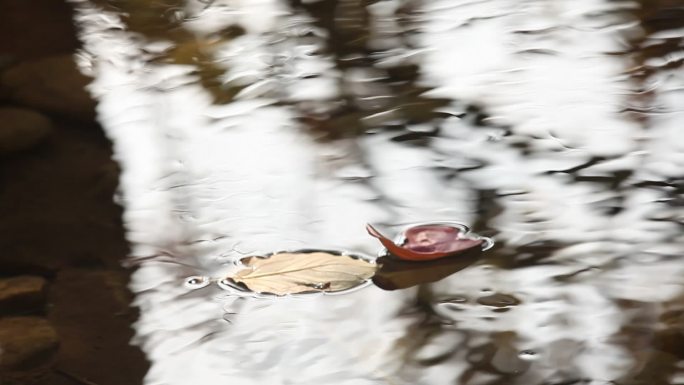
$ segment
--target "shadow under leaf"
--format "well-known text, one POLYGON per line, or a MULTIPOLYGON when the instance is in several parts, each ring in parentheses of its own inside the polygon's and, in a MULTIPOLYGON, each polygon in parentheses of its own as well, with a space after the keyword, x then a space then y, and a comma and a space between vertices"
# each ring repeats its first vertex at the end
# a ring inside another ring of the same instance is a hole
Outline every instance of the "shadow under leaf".
POLYGON ((376 261, 380 267, 372 279, 374 284, 384 290, 391 290, 404 289, 422 284, 435 282, 443 279, 457 272, 466 268, 479 260, 483 251, 479 248, 474 248, 459 254, 449 257, 432 261, 413 262, 400 260, 390 257, 381 257, 376 261))

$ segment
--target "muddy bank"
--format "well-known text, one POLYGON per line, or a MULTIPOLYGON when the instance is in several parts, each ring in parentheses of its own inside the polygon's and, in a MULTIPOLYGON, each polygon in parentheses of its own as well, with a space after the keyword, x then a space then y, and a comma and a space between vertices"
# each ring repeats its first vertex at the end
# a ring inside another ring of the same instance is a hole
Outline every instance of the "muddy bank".
POLYGON ((42 0, 36 1, 0 0, 0 115, 2 122, 0 129, 0 252, 0 344, 4 348, 0 360, 0 382, 4 384, 140 384, 147 368, 147 363, 141 352, 129 344, 133 333, 130 327, 137 317, 127 286, 129 272, 120 267, 120 261, 129 253, 121 221, 121 209, 113 201, 118 182, 118 167, 111 157, 111 146, 93 117, 93 105, 82 88, 88 81, 79 74, 71 59, 78 46, 71 19, 71 10, 65 2, 42 0))

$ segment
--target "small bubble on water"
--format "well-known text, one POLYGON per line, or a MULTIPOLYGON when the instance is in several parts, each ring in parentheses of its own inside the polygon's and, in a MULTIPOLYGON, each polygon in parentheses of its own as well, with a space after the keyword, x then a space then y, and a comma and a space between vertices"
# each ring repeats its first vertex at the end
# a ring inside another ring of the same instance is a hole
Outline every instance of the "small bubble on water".
POLYGON ((538 358, 538 356, 536 352, 532 350, 522 350, 518 355, 519 358, 523 360, 529 361, 534 360, 538 358))
POLYGON ((193 276, 186 278, 184 285, 188 288, 195 289, 206 287, 212 281, 208 278, 210 277, 200 276, 193 276))

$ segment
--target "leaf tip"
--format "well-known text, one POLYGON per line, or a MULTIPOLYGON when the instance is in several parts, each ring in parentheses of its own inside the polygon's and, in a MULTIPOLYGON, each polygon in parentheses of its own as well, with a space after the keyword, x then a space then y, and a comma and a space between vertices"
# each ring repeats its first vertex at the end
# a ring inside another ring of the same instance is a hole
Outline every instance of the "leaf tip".
POLYGON ((376 238, 384 238, 380 232, 371 225, 372 224, 367 223, 366 225, 366 229, 369 235, 370 235, 376 238))

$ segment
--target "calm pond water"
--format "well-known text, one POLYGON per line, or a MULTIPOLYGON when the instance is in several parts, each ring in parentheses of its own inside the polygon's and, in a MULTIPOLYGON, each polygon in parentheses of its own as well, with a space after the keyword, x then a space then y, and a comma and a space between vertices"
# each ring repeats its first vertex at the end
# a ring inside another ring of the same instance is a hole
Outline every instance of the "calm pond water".
POLYGON ((684 384, 684 136, 684 5, 681 1, 537 0, 73 0, 83 48, 79 55, 80 68, 95 78, 90 91, 99 101, 98 114, 122 167, 120 201, 134 255, 129 262, 138 267, 130 284, 141 312, 135 339, 152 362, 145 384, 527 384, 684 384), (476 263, 438 282, 388 292, 372 285, 344 295, 273 298, 239 297, 212 285, 197 290, 185 287, 189 275, 222 277, 238 258, 281 250, 322 248, 376 255, 380 245, 364 231, 367 222, 393 233, 411 222, 458 221, 497 241, 476 263))

